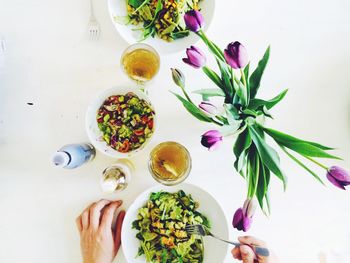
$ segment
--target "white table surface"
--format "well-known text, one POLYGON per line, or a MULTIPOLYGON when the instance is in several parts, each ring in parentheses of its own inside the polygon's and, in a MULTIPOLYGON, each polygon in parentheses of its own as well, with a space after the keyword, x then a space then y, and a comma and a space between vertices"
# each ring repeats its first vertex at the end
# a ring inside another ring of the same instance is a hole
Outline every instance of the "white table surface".
MULTIPOLYGON (((123 198, 125 209, 141 191, 155 184, 146 170, 146 158, 151 147, 133 160, 137 168, 129 188, 119 195, 106 196, 101 193, 98 182, 102 170, 115 161, 98 153, 94 162, 75 170, 56 169, 49 163, 53 152, 64 144, 87 141, 84 125, 84 116, 87 106, 97 93, 102 90, 129 81, 119 68, 120 54, 128 46, 114 30, 108 14, 106 1, 95 1, 96 14, 102 28, 101 40, 94 42, 89 41, 85 33, 89 14, 89 2, 85 0, 72 1, 64 0, 0 0, 0 32, 6 40, 5 66, 0 71, 0 262, 58 262, 81 262, 78 233, 75 227, 75 218, 87 204, 101 198, 123 198)), ((268 122, 271 126, 306 139, 314 140, 340 148, 335 152, 348 160, 341 162, 331 162, 350 168, 350 28, 350 1, 301 0, 285 1, 259 0, 235 1, 217 0, 216 15, 207 34, 221 46, 238 39, 245 44, 255 64, 269 43, 272 47, 271 60, 263 81, 261 97, 269 98, 286 88, 290 90, 284 101, 272 111, 276 120, 268 122)), ((279 181, 274 178, 271 184, 272 214, 269 219, 258 212, 250 233, 266 240, 277 251, 283 262, 318 262, 318 252, 323 251, 341 254, 350 249, 349 210, 350 192, 322 186, 282 154, 282 164, 289 177, 289 186, 285 194, 279 181)), ((244 202, 245 182, 233 171, 232 140, 228 139, 218 151, 210 153, 199 144, 200 135, 210 127, 194 120, 167 90, 177 90, 170 77, 169 68, 176 66, 185 72, 188 85, 194 89, 209 87, 210 82, 206 81, 201 73, 183 64, 182 53, 162 57, 162 68, 148 92, 158 111, 159 125, 153 145, 164 140, 176 140, 188 147, 193 157, 193 170, 188 181, 206 189, 223 205, 229 225, 235 209, 244 202)), ((232 239, 240 234, 230 227, 232 239)), ((120 252, 116 262, 126 262, 120 252)), ((323 176, 324 171, 314 168, 323 176)), ((230 257, 224 262, 233 262, 230 257)))

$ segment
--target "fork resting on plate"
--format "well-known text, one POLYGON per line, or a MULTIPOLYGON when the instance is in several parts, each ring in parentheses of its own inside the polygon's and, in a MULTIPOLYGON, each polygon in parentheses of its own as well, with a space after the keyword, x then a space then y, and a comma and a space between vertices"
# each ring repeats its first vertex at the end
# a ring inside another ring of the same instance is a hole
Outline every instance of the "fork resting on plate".
MULTIPOLYGON (((217 235, 212 234, 205 226, 201 225, 187 225, 185 229, 188 234, 191 234, 203 236, 210 236, 221 241, 237 246, 244 245, 238 242, 228 241, 216 236, 217 235)), ((269 250, 266 248, 258 246, 246 244, 243 244, 252 248, 252 249, 256 255, 265 256, 263 257, 268 257, 270 254, 269 250)))

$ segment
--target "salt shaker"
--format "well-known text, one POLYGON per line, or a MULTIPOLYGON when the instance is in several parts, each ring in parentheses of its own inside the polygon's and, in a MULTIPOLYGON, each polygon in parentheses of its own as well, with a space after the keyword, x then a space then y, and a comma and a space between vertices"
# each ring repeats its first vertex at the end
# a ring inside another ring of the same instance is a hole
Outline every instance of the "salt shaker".
POLYGON ((118 162, 108 167, 103 171, 101 181, 101 187, 103 192, 107 193, 111 193, 124 190, 128 185, 130 183, 132 170, 133 170, 133 165, 129 160, 123 159, 119 159, 118 162))

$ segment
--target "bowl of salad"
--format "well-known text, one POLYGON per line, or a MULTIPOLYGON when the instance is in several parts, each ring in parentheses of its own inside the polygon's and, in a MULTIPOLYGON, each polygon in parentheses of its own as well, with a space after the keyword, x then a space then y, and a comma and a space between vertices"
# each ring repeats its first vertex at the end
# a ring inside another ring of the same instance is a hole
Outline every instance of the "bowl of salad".
POLYGON ((155 124, 155 111, 148 97, 141 91, 135 88, 125 87, 116 87, 102 92, 92 103, 88 108, 86 115, 86 128, 88 136, 92 144, 101 152, 109 156, 117 158, 127 158, 142 150, 148 143, 154 134, 155 124))
POLYGON ((122 246, 124 255, 129 263, 170 262, 194 262, 203 263, 224 262, 228 251, 228 246, 225 244, 209 237, 203 237, 190 235, 185 231, 185 227, 190 224, 202 224, 220 237, 229 239, 228 224, 222 209, 213 197, 206 191, 196 186, 189 184, 183 184, 173 187, 169 187, 158 185, 147 190, 138 196, 127 211, 122 228, 122 246))
POLYGON ((161 54, 172 53, 181 51, 198 41, 198 36, 189 32, 186 28, 183 17, 186 11, 193 9, 200 10, 205 20, 204 31, 208 28, 214 15, 215 7, 215 0, 108 0, 109 14, 116 29, 124 40, 130 44, 141 41, 152 46, 161 54))

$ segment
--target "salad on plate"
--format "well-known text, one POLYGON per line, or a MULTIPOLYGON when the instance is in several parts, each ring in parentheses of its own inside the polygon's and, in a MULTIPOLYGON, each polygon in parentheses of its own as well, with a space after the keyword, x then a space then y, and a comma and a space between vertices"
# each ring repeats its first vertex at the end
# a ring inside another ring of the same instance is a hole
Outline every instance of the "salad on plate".
POLYGON ((102 132, 102 138, 107 144, 109 146, 118 152, 125 153, 133 151, 139 148, 152 136, 154 129, 154 117, 155 113, 150 104, 132 92, 130 92, 124 95, 116 95, 110 96, 106 99, 98 110, 96 118, 99 130, 102 132))
POLYGON ((184 21, 184 14, 191 9, 200 10, 199 3, 202 0, 126 0, 127 15, 126 24, 138 25, 142 23, 142 27, 133 30, 142 30, 142 34, 141 41, 151 36, 153 37, 157 36, 166 41, 171 41, 188 36, 189 32, 186 28, 184 21))
POLYGON ((137 218, 132 224, 132 228, 137 230, 136 236, 140 243, 137 256, 145 255, 147 262, 154 263, 158 262, 163 263, 175 263, 182 262, 199 263, 203 262, 204 256, 204 245, 201 236, 189 235, 185 230, 186 225, 201 224, 210 230, 210 222, 204 215, 197 211, 199 203, 193 200, 191 195, 187 195, 182 189, 177 192, 173 193, 161 191, 151 193, 145 206, 138 210, 137 218))

